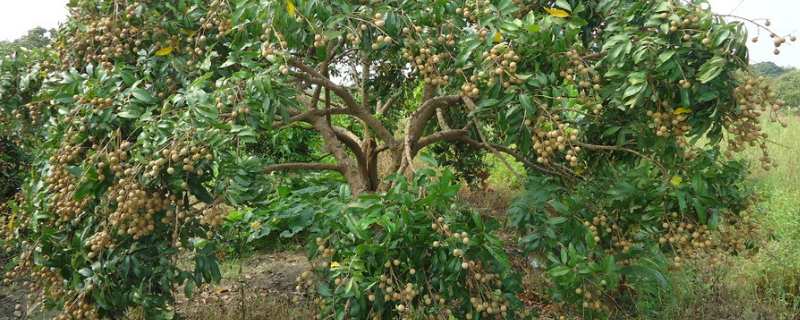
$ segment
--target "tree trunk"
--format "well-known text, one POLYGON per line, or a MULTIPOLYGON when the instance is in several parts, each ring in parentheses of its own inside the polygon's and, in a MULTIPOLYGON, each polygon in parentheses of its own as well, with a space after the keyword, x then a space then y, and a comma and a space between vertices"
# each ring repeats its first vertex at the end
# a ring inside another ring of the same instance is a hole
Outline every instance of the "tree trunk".
POLYGON ((317 117, 312 124, 315 130, 319 132, 325 142, 327 147, 337 161, 342 167, 341 173, 347 181, 354 197, 361 195, 364 192, 370 191, 367 177, 361 174, 359 167, 354 161, 352 157, 346 152, 346 148, 337 137, 334 130, 324 117, 317 117))

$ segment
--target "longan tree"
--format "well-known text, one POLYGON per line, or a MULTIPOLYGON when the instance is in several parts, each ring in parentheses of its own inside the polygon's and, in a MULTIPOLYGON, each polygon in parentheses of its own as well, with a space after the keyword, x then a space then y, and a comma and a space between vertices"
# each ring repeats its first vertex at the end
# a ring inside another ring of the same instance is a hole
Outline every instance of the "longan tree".
POLYGON ((451 208, 450 174, 431 180, 427 171, 411 180, 421 151, 430 146, 456 144, 460 154, 494 153, 508 166, 510 158, 523 164, 526 172, 511 171, 529 184, 510 212, 526 249, 550 252, 549 273, 556 279, 557 297, 580 304, 589 315, 604 315, 613 307, 614 289, 637 271, 639 257, 654 254, 671 256, 677 267, 683 257, 744 252, 758 244, 747 240, 758 235, 749 214, 757 196, 742 183, 747 169, 733 154, 750 146, 763 148, 762 167, 772 167, 760 121, 779 121, 776 112, 782 104, 762 81, 748 73, 747 35, 740 23, 728 23, 704 6, 704 1, 560 0, 224 1, 220 0, 128 1, 77 0, 69 3, 71 14, 49 49, 25 59, 4 58, 0 93, 3 133, 37 154, 26 188, 6 209, 2 230, 8 248, 19 254, 10 275, 31 275, 33 289, 45 292, 42 302, 62 308, 62 318, 120 317, 127 309, 141 305, 152 319, 171 313, 172 291, 220 279, 212 242, 205 242, 223 221, 226 205, 263 206, 272 188, 271 172, 304 170, 337 172, 347 184, 355 205, 338 214, 329 232, 312 244, 314 258, 328 260, 316 269, 320 278, 332 280, 318 290, 330 307, 340 302, 348 307, 328 311, 336 317, 445 317, 460 309, 464 317, 518 317, 526 313, 507 310, 514 296, 491 293, 511 285, 502 269, 509 266, 498 241, 479 217, 451 224, 462 212, 451 208), (327 156, 316 162, 277 162, 249 154, 261 134, 293 129, 316 133, 327 156), (386 243, 426 260, 429 245, 445 255, 419 271, 393 258, 386 243), (400 217, 381 220, 364 212, 376 212, 375 202, 403 213, 400 217), (379 305, 374 295, 353 295, 378 283, 392 305, 379 305), (196 265, 191 271, 178 268, 174 259, 179 252, 192 252, 196 265), (365 258, 356 276, 331 264, 365 258), (392 281, 408 279, 404 294, 390 294, 392 281), (429 244, 413 241, 416 234, 439 239, 429 244), (463 283, 467 292, 445 286, 448 281, 463 283), (434 294, 433 277, 442 284, 434 294), (438 310, 425 306, 439 301, 438 310))

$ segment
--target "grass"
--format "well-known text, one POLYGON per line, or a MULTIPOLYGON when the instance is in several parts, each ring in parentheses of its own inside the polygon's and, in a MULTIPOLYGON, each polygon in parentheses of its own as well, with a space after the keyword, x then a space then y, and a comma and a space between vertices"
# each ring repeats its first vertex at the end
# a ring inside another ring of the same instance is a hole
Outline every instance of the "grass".
MULTIPOLYGON (((751 297, 751 303, 768 306, 780 317, 794 317, 800 314, 800 258, 797 254, 800 250, 800 172, 800 139, 800 117, 795 115, 783 117, 789 127, 783 128, 776 124, 768 124, 763 126, 773 143, 770 147, 770 157, 776 160, 779 166, 769 171, 755 170, 752 175, 757 191, 767 200, 762 203, 763 214, 761 220, 766 231, 774 230, 776 241, 770 243, 751 261, 744 261, 733 266, 725 279, 727 284, 736 288, 740 293, 751 297)), ((754 152, 747 155, 748 160, 757 162, 759 155, 754 152)))
POLYGON ((800 115, 782 117, 789 124, 786 129, 777 124, 763 124, 764 132, 768 133, 772 142, 769 148, 769 155, 780 165, 767 171, 758 168, 761 152, 754 147, 739 156, 752 163, 754 168, 750 176, 757 191, 766 200, 760 204, 760 220, 765 234, 773 235, 775 241, 770 242, 752 259, 730 257, 724 266, 711 267, 699 264, 682 272, 673 272, 670 279, 676 289, 673 296, 665 297, 662 313, 650 319, 800 319, 800 254, 800 201, 800 139, 800 115))

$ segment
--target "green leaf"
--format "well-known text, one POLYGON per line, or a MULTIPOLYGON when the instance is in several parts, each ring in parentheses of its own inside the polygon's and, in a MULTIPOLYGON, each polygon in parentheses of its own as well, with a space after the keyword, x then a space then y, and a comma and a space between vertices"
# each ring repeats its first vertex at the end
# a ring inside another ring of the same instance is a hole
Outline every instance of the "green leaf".
POLYGON ((214 199, 205 187, 200 183, 194 180, 188 181, 188 186, 191 193, 193 195, 199 200, 203 202, 208 204, 213 203, 214 199))
POLYGON ((187 282, 184 287, 184 292, 187 297, 190 298, 192 297, 195 286, 195 282, 191 281, 187 281, 187 282))
POLYGON ((694 206, 694 207, 698 216, 698 219, 701 224, 706 224, 707 222, 707 214, 703 205, 700 199, 698 198, 694 198, 692 199, 694 206))
POLYGON ((150 104, 153 103, 153 99, 149 92, 147 90, 140 88, 136 88, 132 89, 131 94, 138 100, 146 104, 150 104))
POLYGON ((80 178, 83 172, 83 170, 81 167, 75 166, 67 166, 66 169, 69 172, 74 176, 80 178))
POLYGON ((573 11, 573 10, 570 4, 565 0, 557 0, 555 4, 556 6, 566 10, 569 11, 573 11))
POLYGON ((550 204, 553 208, 560 212, 565 214, 569 214, 571 213, 569 207, 565 204, 559 201, 551 201, 550 204))
POLYGON ((720 57, 715 57, 702 65, 699 70, 698 79, 700 82, 704 84, 714 79, 722 73, 724 63, 724 59, 720 57))
POLYGON ((548 270, 547 273, 554 277, 560 277, 568 274, 572 272, 572 269, 566 266, 560 265, 561 266, 556 266, 548 270))
POLYGON ((644 281, 652 282, 653 281, 657 281, 664 288, 668 287, 667 281, 661 273, 654 269, 647 267, 639 265, 630 265, 626 266, 622 266, 620 270, 621 274, 628 276, 633 276, 638 277, 644 281))
POLYGON ((507 270, 510 266, 510 262, 508 257, 504 251, 500 248, 492 246, 486 247, 486 249, 495 261, 499 262, 501 266, 507 270))
POLYGON ((565 217, 552 217, 554 218, 550 218, 544 222, 550 225, 555 225, 563 223, 569 220, 565 217))
POLYGON ((483 231, 484 227, 484 224, 479 212, 475 211, 472 211, 472 217, 474 223, 475 223, 477 231, 483 231))
POLYGON ((323 285, 318 286, 317 290, 320 295, 324 297, 330 297, 333 295, 331 291, 330 287, 328 283, 321 284, 323 285))
POLYGON ((94 181, 89 181, 85 183, 84 183, 77 189, 76 190, 73 196, 73 200, 81 199, 89 193, 94 187, 96 182, 94 181))
POLYGON ((421 160, 425 163, 435 168, 439 167, 438 161, 436 160, 434 156, 429 153, 422 153, 419 155, 421 160))
POLYGON ((540 26, 536 24, 527 24, 529 25, 524 25, 526 26, 522 27, 530 32, 536 32, 540 31, 540 26))

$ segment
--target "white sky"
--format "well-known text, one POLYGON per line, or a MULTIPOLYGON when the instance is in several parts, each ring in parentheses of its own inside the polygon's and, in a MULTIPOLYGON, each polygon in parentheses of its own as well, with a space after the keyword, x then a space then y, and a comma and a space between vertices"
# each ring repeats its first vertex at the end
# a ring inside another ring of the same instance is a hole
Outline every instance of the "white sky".
MULTIPOLYGON (((13 40, 23 35, 28 30, 41 26, 47 29, 57 27, 59 22, 63 22, 67 15, 66 4, 68 0, 0 0, 0 40, 13 40)), ((769 18, 772 23, 771 27, 772 31, 779 35, 787 35, 792 33, 800 37, 800 1, 796 0, 709 0, 714 11, 720 14, 728 14, 737 15, 763 23, 765 18, 769 18)), ((762 30, 757 43, 748 43, 752 63, 767 61, 772 61, 781 66, 792 66, 800 68, 800 40, 796 43, 785 42, 780 48, 781 54, 776 57, 773 53, 775 48, 768 32, 762 30)), ((758 32, 754 25, 747 23, 751 39, 758 32)))
POLYGON ((65 21, 68 13, 66 6, 67 0, 0 0, 0 40, 13 40, 25 35, 27 31, 39 26, 46 29, 57 28, 59 23, 65 21))
MULTIPOLYGON (((729 14, 755 20, 763 25, 765 19, 769 19, 771 23, 770 30, 780 36, 792 34, 800 38, 800 1, 796 0, 709 0, 714 12, 724 15, 729 14)), ((772 53, 775 49, 773 39, 769 37, 770 32, 763 30, 759 32, 755 25, 745 21, 751 39, 758 34, 760 40, 756 43, 748 42, 751 64, 770 60, 780 66, 792 66, 800 69, 800 40, 794 43, 788 40, 778 49, 782 52, 777 56, 772 53)))

